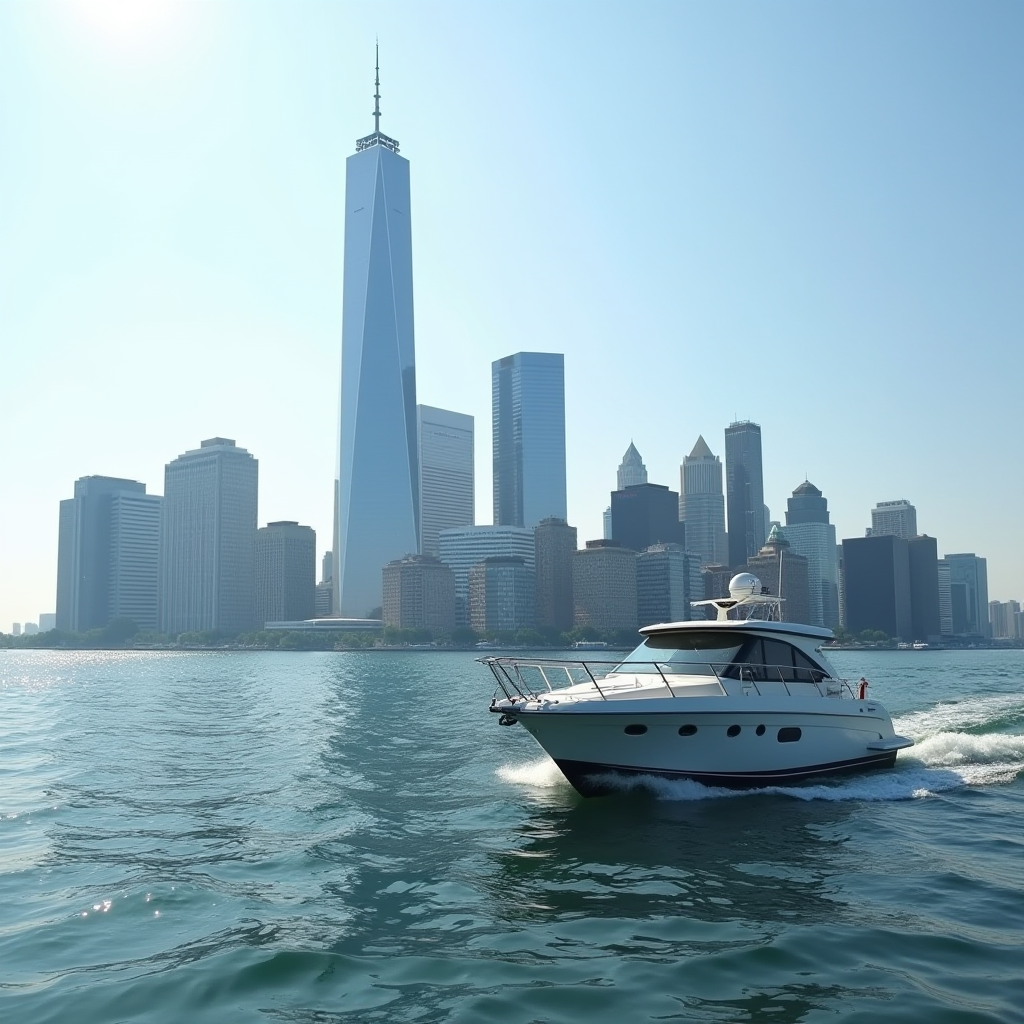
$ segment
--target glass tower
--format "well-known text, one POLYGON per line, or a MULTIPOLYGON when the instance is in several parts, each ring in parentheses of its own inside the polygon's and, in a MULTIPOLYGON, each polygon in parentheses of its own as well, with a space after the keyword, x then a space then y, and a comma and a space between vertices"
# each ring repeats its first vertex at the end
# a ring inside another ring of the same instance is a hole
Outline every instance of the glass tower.
POLYGON ((731 423, 725 430, 725 454, 727 485, 727 515, 729 564, 733 567, 743 566, 749 557, 756 556, 765 542, 767 533, 763 490, 761 429, 758 424, 748 421, 731 423))
POLYGON ((712 453, 701 434, 693 449, 680 468, 681 488, 679 500, 679 520, 685 523, 685 536, 687 549, 698 554, 702 565, 721 563, 727 559, 725 521, 725 499, 723 493, 721 460, 712 453))
POLYGON ((394 559, 419 551, 419 512, 409 162, 399 155, 399 143, 379 131, 379 72, 375 97, 375 132, 356 142, 356 153, 347 158, 341 386, 338 458, 335 499, 335 612, 346 617, 363 617, 382 604, 382 568, 394 559))
POLYGON ((835 527, 830 524, 827 501, 820 490, 806 480, 796 488, 787 502, 785 535, 794 553, 802 555, 807 559, 810 602, 808 624, 833 628, 839 624, 837 543, 835 527))
POLYGON ((492 365, 493 503, 494 525, 534 528, 542 519, 552 517, 566 520, 566 465, 565 442, 564 363, 562 354, 523 352, 495 361, 492 365))

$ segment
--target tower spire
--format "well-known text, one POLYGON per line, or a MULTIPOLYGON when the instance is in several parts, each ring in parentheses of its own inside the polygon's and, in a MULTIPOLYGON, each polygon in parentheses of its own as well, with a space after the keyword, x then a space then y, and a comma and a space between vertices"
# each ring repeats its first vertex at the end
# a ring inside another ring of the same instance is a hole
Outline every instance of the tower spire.
POLYGON ((379 86, 379 40, 375 46, 376 55, 375 68, 375 92, 374 96, 375 102, 374 116, 375 124, 375 133, 379 133, 379 123, 381 114, 379 103, 380 99, 379 86))

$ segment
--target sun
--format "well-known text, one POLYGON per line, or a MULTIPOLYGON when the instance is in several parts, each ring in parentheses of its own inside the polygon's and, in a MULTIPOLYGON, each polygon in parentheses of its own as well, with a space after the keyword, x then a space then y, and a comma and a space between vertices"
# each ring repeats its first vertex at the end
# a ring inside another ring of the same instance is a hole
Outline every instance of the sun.
POLYGON ((128 56, 149 56, 166 47, 178 34, 187 15, 189 6, 188 0, 64 0, 65 7, 71 13, 78 28, 94 37, 110 50, 128 56))

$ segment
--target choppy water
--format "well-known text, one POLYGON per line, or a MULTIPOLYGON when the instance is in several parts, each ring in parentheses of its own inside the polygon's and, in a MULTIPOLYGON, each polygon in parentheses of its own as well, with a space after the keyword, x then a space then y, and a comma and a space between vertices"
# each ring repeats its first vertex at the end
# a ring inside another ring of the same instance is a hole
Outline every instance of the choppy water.
POLYGON ((844 654, 833 659, 850 678, 866 674, 901 731, 919 742, 892 770, 799 789, 740 794, 669 782, 587 802, 577 797, 522 729, 499 729, 486 710, 490 675, 466 653, 5 653, 0 654, 0 1020, 23 1022, 430 1022, 839 1021, 1006 1022, 1024 1019, 1024 652, 844 654))

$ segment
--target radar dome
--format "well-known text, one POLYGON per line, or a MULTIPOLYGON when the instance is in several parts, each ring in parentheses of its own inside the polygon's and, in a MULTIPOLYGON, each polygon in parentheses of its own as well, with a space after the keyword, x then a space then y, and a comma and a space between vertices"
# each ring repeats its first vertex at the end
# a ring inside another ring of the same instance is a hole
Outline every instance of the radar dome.
POLYGON ((744 572, 736 575, 730 580, 729 589, 730 597, 737 600, 759 595, 763 592, 760 580, 753 574, 744 572))

